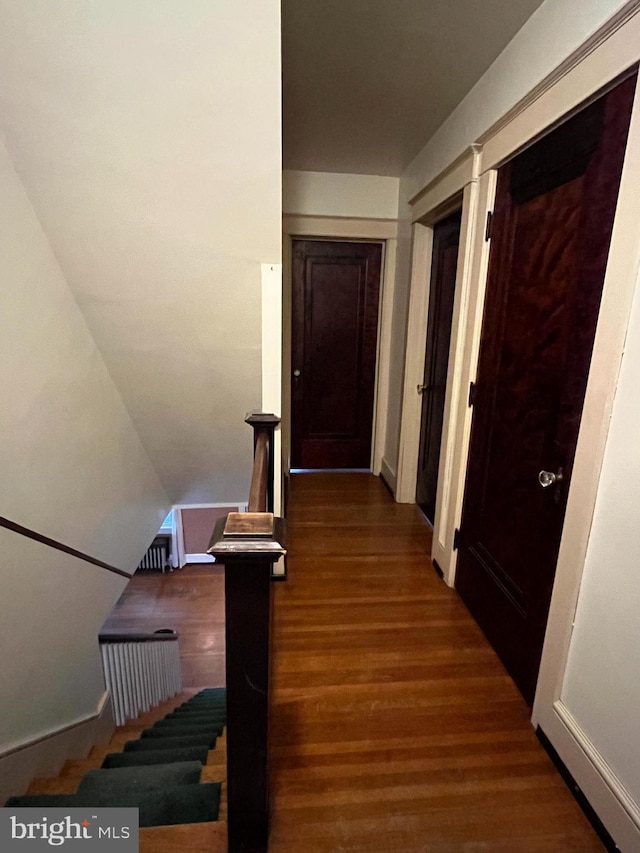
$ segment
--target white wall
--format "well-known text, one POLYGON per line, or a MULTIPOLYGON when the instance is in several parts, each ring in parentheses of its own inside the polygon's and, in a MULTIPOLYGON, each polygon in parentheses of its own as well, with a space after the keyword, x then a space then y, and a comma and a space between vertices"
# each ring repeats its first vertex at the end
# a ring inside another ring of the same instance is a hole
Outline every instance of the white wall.
POLYGON ((0 376, 3 403, 0 407, 0 515, 126 570, 132 570, 166 514, 169 503, 58 264, 3 146, 0 142, 0 210, 3 224, 0 234, 0 325, 2 329, 2 354, 0 376))
POLYGON ((637 390, 640 385, 640 291, 636 291, 602 472, 561 699, 636 803, 640 803, 640 751, 638 747, 638 714, 640 707, 640 637, 638 631, 640 604, 640 541, 638 537, 640 498, 640 413, 637 390))
POLYGON ((318 216, 385 219, 396 219, 398 215, 399 178, 354 174, 346 174, 285 170, 282 177, 283 183, 283 213, 290 214, 318 216))
POLYGON ((104 684, 97 636, 106 617, 127 583, 124 578, 4 529, 0 529, 3 592, 0 623, 0 680, 2 684, 2 713, 0 717, 0 752, 78 721, 96 711, 104 690, 104 684))
POLYGON ((247 496, 251 461, 251 430, 242 423, 247 411, 261 407, 261 264, 281 261, 280 12, 278 0, 168 0, 159 4, 156 0, 31 0, 27 3, 0 0, 3 41, 0 57, 0 117, 10 153, 67 280, 172 502, 215 502, 247 496))
MULTIPOLYGON (((0 515, 125 570, 133 571, 170 505, 95 344, 7 154, 0 141, 0 326, 2 339, 0 429, 0 515)), ((1 530, 2 594, 0 598, 0 683, 3 687, 1 748, 94 711, 103 689, 96 639, 98 630, 124 586, 125 579, 11 532, 1 530)))
MULTIPOLYGON (((439 175, 502 116, 553 70, 595 30, 625 4, 624 0, 546 0, 528 21, 409 165, 401 177, 399 207, 401 219, 409 216, 408 202, 439 175)), ((406 317, 410 268, 410 242, 403 240, 399 242, 396 288, 396 312, 406 317)), ((394 401, 397 407, 390 411, 385 456, 393 466, 397 463, 400 411, 400 401, 394 401)), ((401 387, 404 365, 403 348, 396 348, 391 366, 392 386, 401 387)))

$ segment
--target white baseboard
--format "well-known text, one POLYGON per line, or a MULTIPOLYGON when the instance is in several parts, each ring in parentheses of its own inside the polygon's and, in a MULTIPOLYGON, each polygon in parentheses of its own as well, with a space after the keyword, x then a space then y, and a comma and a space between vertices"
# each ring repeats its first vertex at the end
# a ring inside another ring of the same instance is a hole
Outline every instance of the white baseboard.
POLYGON ((0 803, 4 803, 9 796, 24 794, 33 778, 41 776, 51 777, 56 776, 67 760, 84 758, 94 745, 108 743, 115 729, 110 692, 105 691, 94 713, 85 716, 26 741, 11 746, 0 753, 0 803))
POLYGON ((397 476, 390 466, 384 456, 381 461, 381 466, 380 475, 387 485, 395 498, 397 487, 397 476))
POLYGON ((621 853, 636 853, 640 848, 640 806, 626 789, 568 708, 558 699, 550 711, 540 717, 540 726, 616 844, 621 853))
POLYGON ((215 562, 214 558, 210 555, 206 553, 195 553, 193 554, 185 554, 185 564, 202 563, 211 563, 215 562))

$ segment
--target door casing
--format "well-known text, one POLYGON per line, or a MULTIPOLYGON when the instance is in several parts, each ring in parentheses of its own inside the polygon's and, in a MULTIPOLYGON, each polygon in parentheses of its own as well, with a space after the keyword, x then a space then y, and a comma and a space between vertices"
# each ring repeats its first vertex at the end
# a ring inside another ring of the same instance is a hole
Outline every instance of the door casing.
POLYGON ((292 241, 293 257, 292 276, 292 346, 293 370, 291 376, 291 462, 294 470, 370 470, 373 451, 373 431, 379 340, 380 293, 382 278, 383 245, 376 242, 296 239, 292 241))
POLYGON ((308 239, 353 242, 374 242, 382 244, 382 267, 380 285, 378 328, 378 345, 376 369, 371 464, 372 474, 379 475, 384 468, 384 459, 389 393, 393 308, 395 284, 398 226, 396 221, 382 220, 354 219, 347 221, 338 217, 319 217, 300 215, 284 215, 283 220, 283 302, 282 432, 283 468, 286 476, 290 469, 291 384, 291 302, 292 272, 291 264, 292 240, 297 239, 308 239))

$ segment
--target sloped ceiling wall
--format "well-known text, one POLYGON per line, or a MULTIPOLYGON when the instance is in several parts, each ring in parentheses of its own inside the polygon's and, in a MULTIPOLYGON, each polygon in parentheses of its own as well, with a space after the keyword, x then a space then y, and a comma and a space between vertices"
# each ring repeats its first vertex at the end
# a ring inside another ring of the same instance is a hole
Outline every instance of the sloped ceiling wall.
POLYGON ((31 0, 27 3, 1 0, 2 48, 0 52, 0 123, 11 156, 54 253, 170 499, 174 502, 242 500, 246 496, 251 450, 250 430, 242 424, 245 412, 261 405, 260 263, 279 263, 281 254, 280 66, 279 5, 276 0, 163 0, 31 0))

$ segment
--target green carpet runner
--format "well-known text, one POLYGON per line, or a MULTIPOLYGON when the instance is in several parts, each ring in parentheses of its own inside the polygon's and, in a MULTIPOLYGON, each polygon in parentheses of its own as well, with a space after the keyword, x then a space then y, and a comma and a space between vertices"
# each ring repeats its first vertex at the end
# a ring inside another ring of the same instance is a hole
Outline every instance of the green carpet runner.
POLYGON ((108 773, 103 770, 92 770, 85 774, 78 787, 77 793, 90 795, 128 790, 141 790, 145 792, 181 785, 199 784, 202 768, 200 761, 188 761, 159 765, 146 765, 139 767, 127 767, 111 769, 108 773))
POLYGON ((82 779, 75 794, 24 795, 9 798, 6 807, 138 807, 141 827, 214 821, 218 818, 221 783, 200 783, 202 766, 206 764, 208 749, 213 749, 226 721, 226 691, 222 688, 212 688, 200 692, 142 733, 139 739, 126 741, 123 752, 106 755, 101 769, 89 771, 82 779))

